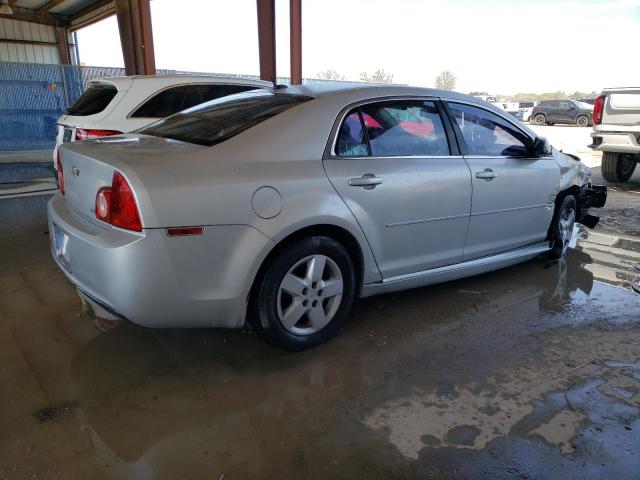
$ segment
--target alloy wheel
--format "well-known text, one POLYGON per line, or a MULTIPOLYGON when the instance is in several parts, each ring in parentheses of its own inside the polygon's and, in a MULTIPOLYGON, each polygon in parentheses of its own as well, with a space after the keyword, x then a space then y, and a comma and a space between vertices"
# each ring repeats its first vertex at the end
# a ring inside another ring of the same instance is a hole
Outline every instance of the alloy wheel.
POLYGON ((577 125, 581 127, 586 127, 588 124, 588 120, 586 117, 582 116, 577 118, 577 125))
POLYGON ((569 207, 562 210, 561 215, 558 222, 560 237, 562 244, 562 255, 564 255, 567 250, 572 237, 575 223, 576 213, 575 209, 573 207, 569 207))
POLYGON ((286 330, 297 335, 310 335, 319 331, 332 320, 339 308, 344 288, 342 274, 337 264, 328 256, 317 254, 303 258, 291 267, 282 280, 277 295, 277 312, 281 323, 286 330))

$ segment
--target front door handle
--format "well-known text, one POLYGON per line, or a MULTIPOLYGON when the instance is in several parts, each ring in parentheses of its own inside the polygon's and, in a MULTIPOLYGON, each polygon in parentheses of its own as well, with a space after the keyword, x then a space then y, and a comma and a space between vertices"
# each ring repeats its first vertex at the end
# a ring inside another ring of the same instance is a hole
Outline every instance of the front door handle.
POLYGON ((475 177, 479 179, 483 179, 487 181, 491 181, 493 178, 497 177, 497 175, 492 169, 488 168, 487 168, 483 171, 477 172, 475 173, 475 177))
POLYGON ((375 188, 375 186, 384 183, 382 178, 370 173, 366 173, 360 177, 352 178, 347 181, 350 186, 355 186, 362 187, 368 190, 375 188))

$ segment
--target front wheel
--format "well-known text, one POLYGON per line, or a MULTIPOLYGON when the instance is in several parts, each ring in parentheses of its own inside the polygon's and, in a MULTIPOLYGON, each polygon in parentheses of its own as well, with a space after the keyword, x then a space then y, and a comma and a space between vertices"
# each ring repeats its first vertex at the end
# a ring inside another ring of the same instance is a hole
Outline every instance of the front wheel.
POLYGON ((251 307, 251 321, 258 335, 273 346, 289 351, 302 351, 316 346, 326 341, 338 332, 348 317, 354 300, 356 288, 356 278, 353 262, 349 254, 341 244, 332 238, 324 236, 313 236, 296 242, 280 252, 272 259, 256 285, 251 307))
POLYGON ((577 202, 575 196, 568 194, 563 197, 558 203, 550 229, 550 248, 549 257, 552 259, 559 259, 565 256, 569 246, 573 233, 577 215, 577 202))

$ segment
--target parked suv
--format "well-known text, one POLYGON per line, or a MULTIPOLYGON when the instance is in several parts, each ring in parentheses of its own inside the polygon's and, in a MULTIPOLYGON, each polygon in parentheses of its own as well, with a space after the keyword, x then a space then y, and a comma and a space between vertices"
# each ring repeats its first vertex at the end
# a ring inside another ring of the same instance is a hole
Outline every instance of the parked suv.
POLYGON ((561 124, 575 124, 582 127, 590 126, 592 123, 592 106, 575 100, 552 100, 548 101, 541 101, 538 105, 534 107, 531 115, 532 123, 539 125, 552 125, 556 123, 561 124))
POLYGON ((57 150, 62 143, 78 141, 130 132, 146 126, 160 119, 204 102, 229 95, 254 89, 273 86, 268 82, 241 78, 185 75, 165 75, 163 76, 127 76, 95 79, 89 82, 87 89, 57 122, 56 141, 53 157, 54 168, 57 168, 57 150))
POLYGON ((630 179, 640 158, 640 88, 627 88, 605 89, 602 94, 596 99, 593 116, 594 126, 591 136, 594 142, 588 146, 594 150, 603 152, 601 171, 604 178, 612 182, 625 182, 630 179))

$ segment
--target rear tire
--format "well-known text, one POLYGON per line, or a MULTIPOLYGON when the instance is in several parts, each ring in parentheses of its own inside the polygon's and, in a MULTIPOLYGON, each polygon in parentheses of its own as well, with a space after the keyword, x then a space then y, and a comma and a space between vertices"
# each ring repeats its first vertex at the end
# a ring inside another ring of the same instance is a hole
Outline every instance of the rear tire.
POLYGON ((299 240, 279 252, 270 262, 257 281, 251 303, 249 320, 260 337, 272 346, 288 351, 296 352, 312 348, 330 339, 341 329, 348 317, 355 297, 356 287, 356 278, 354 264, 346 249, 334 239, 324 236, 314 236, 299 240))
POLYGON ((574 195, 568 194, 558 200, 556 208, 550 229, 550 245, 549 258, 554 260, 559 259, 565 256, 573 234, 574 226, 576 222, 577 214, 577 202, 574 195))
POLYGON ((576 125, 580 127, 585 127, 589 126, 589 119, 587 116, 583 115, 579 116, 578 116, 576 120, 576 125))
POLYGON ((533 116, 533 123, 536 125, 544 125, 546 122, 546 118, 544 114, 542 114, 538 113, 533 116))
POLYGON ((601 167, 601 172, 604 179, 610 182, 619 183, 625 182, 629 180, 633 174, 638 160, 631 154, 608 152, 603 152, 601 167))

